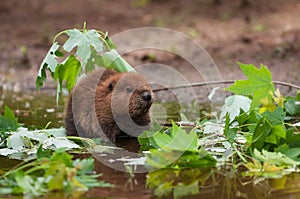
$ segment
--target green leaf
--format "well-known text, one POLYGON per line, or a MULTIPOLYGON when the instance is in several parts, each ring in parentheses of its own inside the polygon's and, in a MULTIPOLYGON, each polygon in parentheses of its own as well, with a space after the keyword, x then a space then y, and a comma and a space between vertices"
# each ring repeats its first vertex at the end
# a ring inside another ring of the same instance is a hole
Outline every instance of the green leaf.
POLYGON ((67 167, 71 167, 72 165, 72 156, 66 152, 64 148, 60 148, 59 150, 58 148, 52 156, 51 159, 52 162, 63 162, 67 167))
POLYGON ((300 147, 291 148, 286 144, 282 144, 284 145, 280 145, 277 149, 276 147, 276 152, 279 152, 286 155, 288 157, 300 163, 300 147))
POLYGON ((70 55, 64 62, 63 64, 59 64, 56 69, 55 72, 54 79, 59 81, 59 87, 61 92, 62 86, 62 84, 64 80, 66 81, 66 85, 68 90, 70 91, 74 86, 76 82, 77 78, 81 71, 81 68, 80 61, 76 59, 77 58, 73 55, 70 55))
POLYGON ((116 49, 116 46, 112 40, 107 36, 106 35, 105 40, 110 49, 116 49))
POLYGON ((102 55, 103 63, 105 67, 113 69, 119 72, 135 72, 135 69, 126 62, 119 54, 115 49, 111 49, 113 50, 106 52, 102 55))
POLYGON ((272 125, 283 124, 285 116, 286 116, 286 114, 281 107, 278 107, 272 112, 267 111, 262 114, 265 117, 269 120, 272 125))
POLYGON ((64 50, 68 52, 72 51, 76 46, 77 48, 76 54, 82 61, 82 66, 85 66, 87 62, 91 55, 91 46, 93 46, 97 52, 102 52, 103 50, 103 44, 101 40, 100 41, 100 36, 98 32, 97 31, 93 29, 89 30, 85 30, 81 31, 77 29, 67 30, 67 34, 69 37, 65 44, 63 46, 64 50))
POLYGON ((281 138, 285 139, 286 137, 286 130, 284 126, 282 125, 274 125, 276 126, 272 126, 270 134, 266 137, 265 142, 273 144, 279 144, 281 138))
POLYGON ((266 98, 271 98, 270 91, 273 92, 275 91, 273 82, 272 81, 272 76, 270 72, 266 67, 267 66, 261 65, 260 69, 256 68, 254 65, 250 64, 246 64, 238 63, 240 67, 243 72, 248 78, 247 80, 238 80, 232 85, 226 88, 226 90, 234 93, 240 95, 253 95, 253 99, 251 105, 251 109, 259 107, 261 99, 266 98))
POLYGON ((183 129, 175 124, 176 123, 172 121, 172 126, 170 129, 170 135, 164 133, 158 132, 160 133, 155 134, 153 138, 158 148, 159 148, 167 150, 177 150, 182 151, 189 150, 193 150, 197 151, 198 147, 197 143, 198 137, 194 130, 192 130, 188 133, 183 129))
POLYGON ((51 156, 51 150, 47 149, 43 149, 42 145, 40 145, 37 151, 37 157, 38 159, 43 158, 50 158, 51 156))
POLYGON ((18 123, 18 118, 16 118, 13 111, 7 106, 5 106, 4 113, 4 115, 0 115, 0 134, 3 133, 7 132, 16 131, 17 129, 20 125, 18 123))
POLYGON ((87 73, 91 71, 95 68, 95 65, 100 67, 104 67, 103 61, 101 56, 99 55, 98 55, 97 51, 93 48, 91 52, 91 54, 90 58, 89 58, 85 68, 85 73, 87 73))
POLYGON ((155 168, 167 168, 165 167, 172 168, 189 168, 210 167, 214 167, 216 164, 216 160, 209 154, 205 151, 204 150, 198 151, 192 151, 164 150, 152 149, 151 148, 150 153, 146 153, 146 165, 155 168))
POLYGON ((38 76, 41 76, 42 71, 42 67, 43 69, 45 65, 46 65, 48 69, 52 72, 55 72, 55 69, 58 63, 56 59, 57 58, 56 53, 57 49, 58 51, 59 45, 56 41, 50 48, 50 49, 46 55, 40 66, 40 70, 38 74, 38 76))
POLYGON ((59 45, 56 41, 50 48, 50 49, 46 55, 40 66, 39 72, 36 79, 36 87, 39 91, 40 88, 43 84, 46 79, 46 69, 48 68, 52 74, 53 73, 54 73, 58 63, 56 59, 57 58, 56 54, 59 47, 59 45))
POLYGON ((36 187, 34 187, 34 180, 31 176, 27 175, 26 175, 22 172, 18 172, 15 174, 15 178, 18 186, 23 190, 23 194, 29 194, 37 196, 43 194, 37 190, 36 187))
POLYGON ((54 191, 63 190, 64 188, 64 181, 66 174, 66 166, 63 162, 55 160, 58 162, 52 162, 46 172, 45 175, 49 180, 47 184, 48 188, 50 191, 54 191))
POLYGON ((261 150, 263 148, 265 141, 265 140, 269 134, 272 128, 271 124, 264 118, 262 118, 257 124, 254 130, 251 147, 254 149, 257 148, 259 150, 261 150))
POLYGON ((232 143, 233 143, 234 140, 236 136, 238 128, 230 128, 230 122, 229 113, 226 114, 225 125, 224 130, 224 134, 229 142, 232 143))
POLYGON ((162 128, 162 126, 155 120, 154 119, 151 129, 143 131, 138 137, 138 141, 141 146, 141 149, 144 150, 149 150, 151 148, 157 148, 159 147, 156 143, 154 139, 155 134, 157 134, 161 132, 162 128))
POLYGON ((300 113, 300 107, 297 103, 296 105, 296 99, 292 97, 288 97, 284 103, 284 105, 286 112, 290 115, 295 115, 300 113))
POLYGON ((80 173, 78 174, 88 174, 92 172, 93 172, 94 168, 94 159, 92 158, 88 158, 86 159, 78 159, 74 160, 73 165, 73 167, 79 168, 78 172, 80 173))
MULTIPOLYGON (((0 194, 6 193, 11 194, 28 194, 28 196, 35 195, 33 196, 42 195, 51 191, 87 191, 89 188, 101 186, 106 187, 113 185, 97 180, 102 175, 98 174, 91 174, 94 167, 94 163, 93 158, 91 158, 72 161, 73 156, 72 156, 65 151, 66 150, 62 148, 56 150, 50 157, 46 154, 39 155, 38 159, 23 164, 19 167, 15 167, 6 173, 4 177, 0 177, 0 194)), ((41 146, 38 150, 42 150, 41 146)))

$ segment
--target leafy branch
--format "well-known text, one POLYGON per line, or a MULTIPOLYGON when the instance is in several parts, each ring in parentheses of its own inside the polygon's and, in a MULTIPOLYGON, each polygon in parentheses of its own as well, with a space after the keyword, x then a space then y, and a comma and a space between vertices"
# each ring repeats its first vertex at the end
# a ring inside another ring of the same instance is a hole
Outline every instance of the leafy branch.
POLYGON ((77 80, 78 76, 84 72, 86 73, 94 69, 96 67, 104 67, 113 69, 119 72, 135 71, 118 53, 115 49, 115 45, 113 43, 108 37, 108 33, 93 29, 86 29, 86 24, 84 21, 83 29, 73 29, 63 30, 54 37, 53 43, 41 64, 36 80, 36 88, 39 90, 43 85, 47 77, 46 73, 47 69, 54 81, 57 82, 57 99, 63 87, 63 82, 66 81, 66 86, 69 91, 73 88, 77 80), (69 36, 62 46, 57 42, 58 38, 63 35, 69 36), (75 48, 76 52, 74 54, 75 48))
MULTIPOLYGON (((146 156, 146 163, 154 168, 158 168, 167 163, 170 168, 179 168, 194 167, 198 165, 214 166, 214 161, 207 162, 208 159, 199 156, 200 151, 205 151, 206 154, 215 158, 220 163, 228 162, 234 165, 238 165, 241 163, 250 170, 255 167, 251 162, 255 162, 255 165, 268 163, 268 161, 272 161, 272 167, 281 167, 283 174, 286 170, 282 168, 291 168, 295 165, 300 165, 300 137, 299 130, 300 124, 299 120, 300 114, 300 92, 295 96, 283 97, 278 89, 276 90, 270 71, 263 65, 259 69, 252 65, 239 63, 240 67, 248 79, 236 81, 226 89, 234 94, 226 98, 225 103, 222 107, 219 116, 216 118, 199 120, 192 125, 193 129, 187 134, 184 129, 173 122, 171 127, 162 131, 161 128, 155 128, 149 131, 145 132, 139 137, 139 141, 143 149, 149 150, 146 156), (191 144, 185 147, 180 148, 181 154, 180 158, 172 163, 168 158, 178 154, 178 147, 183 139, 187 143, 194 143, 190 140, 197 140, 196 144, 191 144), (171 142, 175 147, 169 147, 171 142), (177 135, 182 138, 178 140, 177 135)), ((178 88, 186 85, 179 85, 170 89, 178 88)), ((284 85, 290 86, 290 84, 284 82, 284 85)), ((299 88, 299 86, 294 85, 293 88, 299 88)))
POLYGON ((75 191, 86 191, 90 188, 97 187, 111 187, 112 185, 96 179, 101 175, 99 174, 93 174, 94 164, 93 158, 72 160, 72 156, 63 149, 58 149, 52 154, 47 150, 43 150, 41 146, 38 151, 38 157, 36 160, 20 165, 14 169, 7 172, 0 177, 0 194, 27 194, 35 196, 42 195, 48 192, 55 191, 64 191, 72 194, 75 191))

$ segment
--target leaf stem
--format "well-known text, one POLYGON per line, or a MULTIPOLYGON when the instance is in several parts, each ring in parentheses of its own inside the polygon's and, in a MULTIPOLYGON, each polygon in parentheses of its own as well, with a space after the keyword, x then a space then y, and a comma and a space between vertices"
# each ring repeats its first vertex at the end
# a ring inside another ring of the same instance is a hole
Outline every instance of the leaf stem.
POLYGON ((44 164, 45 165, 42 165, 36 166, 30 169, 23 173, 27 175, 33 172, 37 171, 41 169, 45 169, 44 170, 48 168, 49 168, 49 166, 44 164))
POLYGON ((84 21, 83 26, 83 32, 87 31, 86 30, 86 21, 84 21))
POLYGON ((63 34, 65 34, 72 29, 66 29, 68 30, 64 30, 60 32, 57 34, 56 35, 54 38, 52 43, 54 44, 55 43, 57 38, 63 34))
POLYGON ((232 146, 236 152, 239 157, 240 157, 243 162, 247 163, 247 161, 236 147, 233 143, 232 146))
POLYGON ((5 177, 13 173, 24 169, 28 167, 34 166, 36 163, 36 161, 34 161, 30 163, 23 163, 23 162, 20 164, 14 167, 3 175, 2 177, 5 177), (22 166, 19 166, 20 165, 22 166))

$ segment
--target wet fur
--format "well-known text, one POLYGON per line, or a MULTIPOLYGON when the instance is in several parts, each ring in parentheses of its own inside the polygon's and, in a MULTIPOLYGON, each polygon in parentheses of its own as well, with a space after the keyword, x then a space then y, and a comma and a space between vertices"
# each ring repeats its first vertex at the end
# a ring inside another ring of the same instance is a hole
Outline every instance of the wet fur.
POLYGON ((70 94, 66 108, 65 121, 66 129, 68 135, 87 137, 100 137, 104 139, 108 138, 111 142, 115 142, 116 136, 122 132, 122 130, 136 136, 143 130, 148 129, 150 122, 149 110, 152 103, 152 100, 148 102, 142 99, 142 92, 149 91, 153 97, 153 95, 150 87, 143 77, 135 73, 118 73, 112 70, 97 69, 81 79, 70 94), (132 88, 132 93, 128 92, 127 88, 132 88), (128 121, 132 119, 135 122, 128 121), (131 118, 127 118, 129 114, 131 118))

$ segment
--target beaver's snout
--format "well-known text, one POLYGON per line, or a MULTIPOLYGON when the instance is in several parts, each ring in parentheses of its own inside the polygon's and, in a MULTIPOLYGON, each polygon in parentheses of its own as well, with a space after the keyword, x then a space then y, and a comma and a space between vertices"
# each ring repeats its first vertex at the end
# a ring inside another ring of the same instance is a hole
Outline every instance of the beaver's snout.
POLYGON ((142 99, 148 102, 150 102, 152 100, 152 96, 150 92, 148 91, 144 91, 141 96, 142 96, 142 99))

